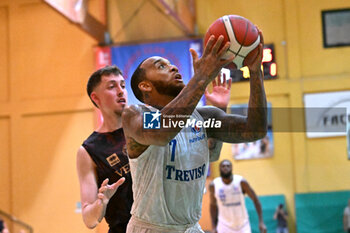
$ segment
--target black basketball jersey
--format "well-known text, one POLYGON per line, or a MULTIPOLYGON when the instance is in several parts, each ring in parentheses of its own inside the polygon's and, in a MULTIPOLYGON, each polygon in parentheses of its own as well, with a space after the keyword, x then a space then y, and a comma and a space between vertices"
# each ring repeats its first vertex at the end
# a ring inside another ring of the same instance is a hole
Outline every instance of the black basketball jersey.
POLYGON ((129 161, 126 152, 126 143, 122 127, 112 132, 103 133, 93 132, 82 144, 96 165, 98 181, 98 188, 100 187, 103 181, 107 178, 109 178, 109 184, 112 184, 122 177, 126 178, 125 182, 120 186, 107 205, 105 217, 106 221, 109 225, 110 228, 109 233, 125 233, 127 224, 131 216, 130 212, 133 201, 131 176, 130 172, 129 161))

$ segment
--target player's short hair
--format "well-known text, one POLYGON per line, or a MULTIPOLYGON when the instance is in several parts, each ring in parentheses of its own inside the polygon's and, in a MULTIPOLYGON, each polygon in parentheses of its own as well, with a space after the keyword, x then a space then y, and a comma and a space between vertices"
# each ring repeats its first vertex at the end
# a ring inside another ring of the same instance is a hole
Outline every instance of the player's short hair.
POLYGON ((219 165, 220 166, 225 162, 229 162, 231 165, 232 167, 232 162, 230 161, 231 160, 225 159, 221 161, 219 165))
POLYGON ((123 76, 122 72, 117 66, 113 65, 111 66, 106 66, 94 72, 90 77, 87 84, 87 93, 90 99, 95 106, 98 107, 96 103, 91 99, 91 94, 96 87, 100 84, 102 76, 108 76, 112 74, 117 76, 119 75, 123 76))
POLYGON ((142 68, 141 67, 141 66, 146 59, 142 61, 135 70, 131 78, 131 87, 134 94, 137 99, 143 103, 144 102, 143 95, 142 91, 138 88, 139 83, 146 79, 146 70, 142 68))

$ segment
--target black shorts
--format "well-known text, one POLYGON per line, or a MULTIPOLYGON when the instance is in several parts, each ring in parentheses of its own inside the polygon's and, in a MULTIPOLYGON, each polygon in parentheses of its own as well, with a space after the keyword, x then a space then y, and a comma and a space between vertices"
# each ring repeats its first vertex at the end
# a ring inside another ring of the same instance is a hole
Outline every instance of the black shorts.
POLYGON ((108 233, 124 233, 126 232, 127 224, 129 223, 121 223, 109 229, 108 233))

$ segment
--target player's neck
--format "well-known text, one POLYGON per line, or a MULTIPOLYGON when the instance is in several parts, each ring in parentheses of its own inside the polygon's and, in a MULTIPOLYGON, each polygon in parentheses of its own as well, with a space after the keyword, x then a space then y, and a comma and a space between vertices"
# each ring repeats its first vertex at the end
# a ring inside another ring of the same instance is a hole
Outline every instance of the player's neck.
POLYGON ((230 184, 233 180, 233 175, 229 176, 231 177, 226 178, 222 177, 222 181, 226 184, 230 184))
POLYGON ((104 114, 103 117, 103 122, 99 128, 98 127, 97 132, 112 132, 122 127, 122 122, 121 115, 116 114, 114 115, 110 115, 104 114))
POLYGON ((157 93, 151 97, 145 98, 145 103, 147 103, 147 104, 157 108, 160 109, 167 105, 169 103, 174 99, 174 97, 166 95, 161 95, 157 93))

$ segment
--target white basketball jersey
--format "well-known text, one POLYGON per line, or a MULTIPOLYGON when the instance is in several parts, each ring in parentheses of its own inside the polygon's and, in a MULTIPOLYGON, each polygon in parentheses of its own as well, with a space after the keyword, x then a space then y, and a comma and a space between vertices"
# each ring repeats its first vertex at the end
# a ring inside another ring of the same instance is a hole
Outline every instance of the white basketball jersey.
POLYGON ((215 187, 215 196, 217 201, 218 209, 218 222, 225 225, 233 230, 238 230, 244 226, 249 220, 249 219, 245 204, 244 195, 242 191, 241 184, 243 177, 238 175, 233 175, 233 180, 230 184, 226 184, 223 182, 221 177, 215 178, 213 182, 215 187))
MULTIPOLYGON (((133 192, 134 202, 132 207, 131 214, 143 221, 161 226, 194 224, 198 222, 201 216, 202 199, 209 162, 209 152, 207 142, 207 136, 204 128, 188 127, 184 127, 168 145, 164 146, 160 146, 150 145, 137 159, 130 159, 130 166, 133 183, 133 192)), ((190 119, 203 120, 200 114, 195 110, 190 119)))

